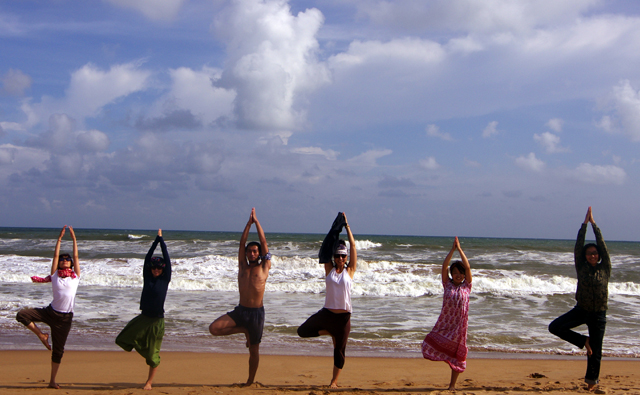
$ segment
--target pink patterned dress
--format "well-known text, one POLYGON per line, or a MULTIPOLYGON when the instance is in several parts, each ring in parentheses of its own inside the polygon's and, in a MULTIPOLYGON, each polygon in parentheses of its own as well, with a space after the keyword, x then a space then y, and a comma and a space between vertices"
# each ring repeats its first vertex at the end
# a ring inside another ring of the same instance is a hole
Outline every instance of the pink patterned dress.
POLYGON ((424 358, 435 361, 445 361, 450 365, 451 369, 457 372, 463 372, 466 367, 466 359, 468 350, 466 344, 468 323, 469 301, 469 297, 471 290, 471 284, 464 282, 458 286, 454 285, 450 280, 444 287, 444 295, 441 313, 433 329, 425 338, 422 344, 422 353, 424 358))

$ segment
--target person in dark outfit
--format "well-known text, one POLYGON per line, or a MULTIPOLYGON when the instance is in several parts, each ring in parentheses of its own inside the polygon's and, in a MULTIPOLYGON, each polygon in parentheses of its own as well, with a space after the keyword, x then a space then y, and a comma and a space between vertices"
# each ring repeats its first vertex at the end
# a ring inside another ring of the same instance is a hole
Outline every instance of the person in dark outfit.
POLYGON ((148 390, 152 389, 152 382, 160 362, 159 354, 164 334, 164 304, 169 284, 171 280, 171 261, 160 228, 157 236, 145 258, 143 269, 143 289, 140 300, 140 308, 142 313, 129 322, 117 337, 115 343, 129 353, 134 348, 140 355, 144 357, 149 368, 148 378, 143 389, 148 390), (163 257, 153 257, 154 250, 160 242, 163 257))
POLYGON ((60 254, 60 248, 61 240, 65 233, 66 225, 62 228, 57 241, 51 268, 51 275, 44 278, 32 277, 33 282, 43 283, 52 282, 53 299, 50 305, 44 308, 29 308, 21 309, 17 314, 16 319, 34 333, 48 350, 52 350, 51 376, 48 387, 56 389, 61 388, 56 382, 56 376, 60 365, 68 335, 71 329, 75 299, 81 273, 78 255, 77 241, 73 228, 69 226, 69 231, 73 241, 73 258, 68 254, 60 254), (49 334, 42 333, 35 322, 42 322, 50 326, 53 348, 49 344, 49 334))
POLYGON ((608 283, 611 272, 611 263, 608 251, 600 230, 597 226, 593 218, 591 207, 589 207, 585 219, 578 234, 574 250, 574 258, 578 281, 577 289, 575 297, 577 304, 572 310, 554 320, 549 326, 549 331, 553 334, 581 349, 586 347, 588 360, 585 378, 589 390, 593 390, 598 383, 602 354, 602 346, 606 323, 606 316, 608 297, 608 283), (591 243, 584 245, 587 226, 590 221, 596 238, 596 244, 591 243), (571 329, 583 324, 587 324, 589 336, 582 335, 571 329))
POLYGON ((331 335, 334 346, 334 365, 332 378, 330 384, 330 388, 338 388, 337 381, 345 362, 346 346, 351 327, 350 320, 352 310, 351 295, 351 289, 357 265, 357 254, 355 241, 344 213, 339 213, 333 224, 331 229, 325 238, 319 252, 319 262, 324 265, 326 287, 324 307, 309 318, 298 328, 297 332, 300 337, 316 337, 322 335, 331 335), (344 241, 338 239, 343 227, 346 229, 350 245, 350 254, 344 241), (347 262, 347 254, 351 259, 347 262))

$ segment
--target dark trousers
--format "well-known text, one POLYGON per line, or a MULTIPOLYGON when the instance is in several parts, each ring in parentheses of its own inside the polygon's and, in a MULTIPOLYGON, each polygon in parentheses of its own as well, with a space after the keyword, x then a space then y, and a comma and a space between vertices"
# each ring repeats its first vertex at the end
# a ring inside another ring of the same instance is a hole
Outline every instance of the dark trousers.
POLYGON ((350 331, 350 319, 351 313, 334 313, 327 309, 323 308, 308 319, 298 328, 297 332, 300 337, 319 337, 319 330, 326 330, 335 339, 334 348, 334 364, 337 368, 342 369, 345 362, 346 345, 350 331))
POLYGON ((592 355, 588 357, 587 372, 586 370, 585 381, 589 384, 597 384, 599 380, 599 376, 602 356, 602 347, 606 324, 606 311, 596 312, 588 312, 577 306, 570 311, 554 320, 549 326, 549 331, 553 334, 581 349, 584 348, 587 337, 572 330, 574 328, 583 324, 587 324, 589 335, 589 343, 592 350, 592 355))
POLYGON ((52 346, 52 361, 60 364, 67 338, 71 328, 73 313, 60 313, 56 311, 49 305, 45 308, 26 308, 21 310, 17 313, 16 320, 26 326, 33 322, 42 322, 46 324, 51 328, 52 346))

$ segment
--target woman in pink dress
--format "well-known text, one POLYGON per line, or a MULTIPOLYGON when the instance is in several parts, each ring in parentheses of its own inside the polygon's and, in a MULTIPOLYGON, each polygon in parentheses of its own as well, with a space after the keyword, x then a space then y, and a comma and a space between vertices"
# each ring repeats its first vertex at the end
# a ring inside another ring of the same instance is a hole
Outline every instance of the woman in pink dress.
POLYGON ((451 375, 449 390, 453 391, 459 374, 466 369, 466 358, 468 350, 466 344, 468 321, 469 295, 471 290, 472 277, 469 263, 460 245, 458 238, 456 237, 452 248, 445 259, 442 266, 442 278, 444 290, 443 304, 441 313, 433 329, 425 338, 422 344, 422 351, 424 358, 435 361, 446 361, 451 368, 451 375), (461 259, 452 263, 449 269, 449 264, 456 249, 459 252, 461 259))

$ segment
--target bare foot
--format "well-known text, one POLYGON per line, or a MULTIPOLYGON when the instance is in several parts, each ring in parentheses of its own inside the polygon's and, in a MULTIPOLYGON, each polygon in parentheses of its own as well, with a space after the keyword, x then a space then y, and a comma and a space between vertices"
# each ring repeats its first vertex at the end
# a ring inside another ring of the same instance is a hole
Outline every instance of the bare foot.
POLYGON ((150 382, 146 382, 144 387, 142 388, 145 390, 151 390, 152 388, 152 383, 150 382))
POLYGON ((50 382, 48 386, 48 388, 59 389, 60 389, 60 386, 56 383, 54 382, 50 382))
POLYGON ((597 384, 589 384, 587 385, 587 389, 588 391, 592 391, 596 388, 597 384))
POLYGON ((44 333, 40 333, 42 334, 38 335, 39 339, 48 350, 51 350, 51 347, 49 343, 49 335, 44 333))
POLYGON ((330 387, 331 388, 335 389, 339 388, 339 385, 338 387, 337 382, 331 382, 330 387))
POLYGON ((240 385, 240 387, 247 387, 252 385, 253 383, 253 381, 249 381, 249 380, 245 383, 240 385))
POLYGON ((592 348, 591 348, 589 343, 589 339, 588 336, 585 343, 585 347, 587 351, 587 355, 590 356, 593 354, 592 348))
POLYGON ((448 389, 448 391, 455 392, 456 390, 455 386, 450 386, 448 389))

